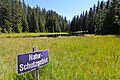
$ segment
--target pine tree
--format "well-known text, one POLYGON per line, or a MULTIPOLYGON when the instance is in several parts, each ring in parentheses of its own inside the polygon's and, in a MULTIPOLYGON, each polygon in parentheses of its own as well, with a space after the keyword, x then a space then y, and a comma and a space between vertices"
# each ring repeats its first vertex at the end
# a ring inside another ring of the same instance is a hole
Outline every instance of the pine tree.
POLYGON ((115 17, 114 15, 115 19, 114 22, 116 29, 116 34, 120 34, 120 0, 116 0, 115 5, 115 17))
POLYGON ((38 24, 40 33, 41 32, 45 32, 45 18, 42 12, 38 6, 36 6, 36 10, 38 18, 38 24))
POLYGON ((80 31, 80 27, 79 23, 80 25, 79 19, 79 15, 77 15, 75 22, 75 29, 76 27, 75 31, 80 31))
POLYGON ((118 27, 115 22, 115 10, 116 0, 112 0, 111 3, 108 4, 107 5, 108 10, 106 10, 106 16, 104 22, 103 21, 104 24, 102 28, 101 34, 116 34, 118 31, 117 32, 118 28, 118 27), (110 4, 110 6, 108 5, 110 4))
POLYGON ((63 32, 67 32, 69 29, 69 25, 67 20, 65 16, 64 19, 62 16, 62 22, 63 26, 62 24, 63 28, 63 32))
POLYGON ((14 32, 18 33, 22 32, 22 3, 20 1, 16 0, 14 1, 12 1, 12 21, 13 27, 12 27, 14 32))
POLYGON ((94 18, 93 17, 94 13, 92 9, 93 8, 90 8, 88 18, 88 32, 89 34, 93 34, 94 32, 94 18))
POLYGON ((6 7, 5 2, 6 1, 2 0, 0 2, 0 22, 1 32, 4 32, 4 28, 6 28, 5 25, 5 21, 6 13, 6 9, 5 5, 6 7))
POLYGON ((32 20, 33 22, 32 14, 32 10, 30 6, 28 4, 27 9, 27 20, 28 24, 29 32, 34 32, 33 29, 33 25, 32 20))
POLYGON ((70 32, 72 32, 76 31, 76 16, 74 16, 71 23, 70 28, 70 32))
POLYGON ((8 0, 3 1, 5 0, 1 0, 0 5, 0 24, 2 31, 2 32, 7 33, 7 32, 10 33, 12 32, 12 22, 11 9, 11 2, 12 1, 8 0))
POLYGON ((101 0, 100 7, 100 24, 99 22, 100 32, 99 30, 100 34, 103 34, 104 31, 103 26, 104 28, 104 24, 103 24, 105 20, 106 14, 105 7, 105 3, 102 1, 101 0))
POLYGON ((45 32, 45 24, 44 24, 42 16, 40 16, 39 20, 39 24, 40 32, 45 32))
POLYGON ((62 20, 62 17, 61 17, 57 15, 58 16, 56 20, 57 20, 57 25, 56 25, 57 26, 57 29, 56 30, 57 32, 64 32, 65 24, 64 23, 66 23, 64 22, 64 19, 62 20), (63 22, 62 21, 63 21, 63 22), (64 24, 64 25, 63 24, 64 24))
POLYGON ((79 27, 80 25, 79 30, 82 31, 83 31, 83 17, 84 17, 82 13, 81 14, 79 20, 79 27))
POLYGON ((82 25, 81 23, 82 27, 82 31, 85 32, 87 31, 88 25, 87 20, 88 22, 88 14, 86 10, 84 17, 83 15, 81 22, 82 20, 82 25))
POLYGON ((11 0, 6 0, 8 4, 6 6, 6 13, 5 22, 6 30, 8 33, 12 33, 12 14, 11 7, 12 9, 11 0))
POLYGON ((33 26, 33 31, 35 32, 39 32, 39 29, 38 20, 37 16, 38 18, 36 11, 36 9, 34 7, 32 14, 33 22, 32 20, 33 26))
POLYGON ((26 5, 24 1, 24 0, 21 2, 23 3, 22 6, 23 6, 22 13, 22 32, 29 32, 29 30, 27 18, 27 12, 26 5))
POLYGON ((101 10, 100 7, 100 3, 99 0, 97 5, 95 14, 94 19, 94 23, 95 31, 94 29, 95 33, 96 34, 100 34, 101 27, 100 26, 101 22, 100 24, 101 20, 101 15, 100 17, 101 13, 100 15, 101 10))
POLYGON ((56 17, 54 20, 54 32, 60 32, 60 28, 59 23, 56 17))

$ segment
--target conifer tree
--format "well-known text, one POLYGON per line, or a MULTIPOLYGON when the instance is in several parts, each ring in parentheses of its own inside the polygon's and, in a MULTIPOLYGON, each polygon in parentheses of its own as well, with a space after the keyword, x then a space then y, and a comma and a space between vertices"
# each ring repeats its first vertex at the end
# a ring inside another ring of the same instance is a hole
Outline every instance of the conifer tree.
POLYGON ((16 1, 12 1, 12 22, 13 26, 12 29, 13 27, 13 32, 19 33, 22 32, 22 5, 21 1, 15 0, 16 1))
POLYGON ((29 30, 27 18, 27 12, 26 5, 24 1, 24 0, 21 2, 23 3, 22 6, 23 6, 22 13, 22 32, 29 32, 29 30))
POLYGON ((28 4, 27 9, 27 20, 28 24, 29 32, 35 32, 33 30, 33 26, 32 21, 33 23, 32 11, 32 9, 28 4))
POLYGON ((12 9, 11 0, 5 0, 7 1, 6 8, 6 16, 4 20, 5 20, 6 31, 9 33, 12 33, 12 14, 11 7, 12 9))
POLYGON ((94 32, 94 22, 93 13, 94 15, 92 8, 90 8, 88 18, 88 32, 89 34, 93 34, 94 32))
POLYGON ((34 33, 35 32, 39 32, 39 28, 37 15, 35 7, 32 12, 32 16, 33 20, 32 22, 33 26, 32 25, 33 28, 34 33))

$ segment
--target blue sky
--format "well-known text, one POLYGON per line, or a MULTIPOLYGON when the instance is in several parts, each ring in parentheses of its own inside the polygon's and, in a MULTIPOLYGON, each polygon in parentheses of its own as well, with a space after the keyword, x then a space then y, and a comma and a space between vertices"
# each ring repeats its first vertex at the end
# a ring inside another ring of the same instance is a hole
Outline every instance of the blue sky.
MULTIPOLYGON (((52 10, 57 12, 59 14, 67 17, 68 20, 71 20, 72 19, 74 15, 79 15, 84 11, 89 10, 90 7, 93 7, 94 4, 97 4, 98 0, 29 0, 24 0, 26 4, 28 4, 32 7, 36 6, 37 5, 41 7, 39 8, 44 8, 48 10, 52 10)), ((108 0, 104 0, 103 1, 107 1, 108 0)), ((102 1, 103 0, 100 0, 98 1, 102 1)))

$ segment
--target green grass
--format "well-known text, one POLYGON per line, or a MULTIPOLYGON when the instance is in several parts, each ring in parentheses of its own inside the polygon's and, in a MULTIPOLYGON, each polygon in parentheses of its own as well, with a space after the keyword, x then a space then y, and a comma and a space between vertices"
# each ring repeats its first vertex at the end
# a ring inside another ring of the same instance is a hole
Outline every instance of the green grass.
POLYGON ((112 36, 86 36, 84 37, 69 37, 49 38, 0 38, 0 80, 33 80, 33 72, 25 73, 27 74, 17 75, 16 72, 16 55, 19 54, 23 53, 32 52, 32 47, 34 46, 38 46, 39 50, 41 50, 48 49, 49 51, 50 63, 45 66, 40 68, 40 80, 119 80, 120 78, 120 38, 119 38, 112 36))
POLYGON ((39 37, 41 35, 45 35, 58 34, 68 34, 66 32, 63 32, 59 33, 17 33, 5 34, 7 33, 3 34, 5 33, 0 33, 0 38, 18 38, 31 37, 39 37))

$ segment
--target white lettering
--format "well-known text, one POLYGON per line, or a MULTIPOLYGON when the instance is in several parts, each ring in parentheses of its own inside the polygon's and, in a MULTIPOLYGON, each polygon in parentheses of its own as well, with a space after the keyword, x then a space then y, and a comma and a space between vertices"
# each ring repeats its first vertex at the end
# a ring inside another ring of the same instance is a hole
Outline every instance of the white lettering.
POLYGON ((34 55, 30 54, 29 55, 29 61, 32 60, 32 56, 34 55))
POLYGON ((27 65, 24 65, 24 70, 27 70, 27 65))
POLYGON ((40 54, 36 54, 32 55, 34 54, 29 54, 29 61, 39 59, 43 56, 40 54))
MULTIPOLYGON (((33 62, 29 64, 29 63, 24 64, 20 64, 20 66, 18 67, 20 67, 19 71, 21 72, 25 70, 31 69, 32 67, 32 69, 38 67, 42 66, 47 63, 48 63, 48 58, 43 58, 45 59, 42 59, 38 61, 35 62, 34 60, 33 62)), ((30 55, 29 55, 30 57, 32 56, 30 55)), ((33 59, 33 58, 32 57, 32 59, 33 59)))
POLYGON ((23 69, 23 64, 20 64, 20 69, 19 69, 22 73, 23 69))

